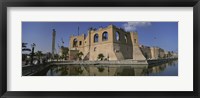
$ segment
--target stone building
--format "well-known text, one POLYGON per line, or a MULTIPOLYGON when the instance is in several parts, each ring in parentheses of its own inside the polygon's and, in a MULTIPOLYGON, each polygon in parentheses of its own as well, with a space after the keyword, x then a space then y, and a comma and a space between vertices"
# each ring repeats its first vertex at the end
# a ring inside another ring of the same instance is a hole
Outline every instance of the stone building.
POLYGON ((113 25, 110 25, 104 28, 92 29, 88 30, 87 36, 83 34, 78 36, 72 36, 70 37, 69 48, 69 59, 71 60, 75 60, 76 58, 76 54, 82 52, 84 56, 80 57, 84 60, 93 60, 91 61, 97 60, 99 54, 103 54, 104 55, 104 59, 111 60, 122 60, 126 59, 139 60, 145 60, 145 58, 142 53, 139 47, 138 40, 138 34, 135 32, 127 32, 125 31, 121 28, 119 28, 113 25))
POLYGON ((170 57, 168 56, 169 54, 169 52, 164 50, 164 49, 157 47, 153 47, 145 46, 141 45, 140 48, 142 52, 142 53, 145 57, 147 59, 157 59, 170 57))
POLYGON ((143 54, 146 59, 151 59, 153 55, 152 52, 151 48, 152 50, 152 48, 148 46, 145 46, 141 45, 140 48, 143 54))

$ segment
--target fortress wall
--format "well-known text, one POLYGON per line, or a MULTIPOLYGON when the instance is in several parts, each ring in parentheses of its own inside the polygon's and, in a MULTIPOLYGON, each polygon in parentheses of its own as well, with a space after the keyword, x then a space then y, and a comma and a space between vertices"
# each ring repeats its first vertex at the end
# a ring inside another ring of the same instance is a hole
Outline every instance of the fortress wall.
POLYGON ((131 45, 121 44, 114 43, 113 46, 113 50, 116 55, 118 59, 118 60, 131 59, 133 58, 133 54, 132 56, 133 52, 133 47, 131 45))
POLYGON ((140 60, 144 60, 145 58, 142 53, 139 47, 138 42, 138 37, 137 33, 131 32, 127 32, 122 29, 116 27, 112 25, 107 26, 109 27, 104 28, 100 28, 97 30, 89 30, 88 33, 87 37, 83 36, 85 35, 83 34, 79 36, 71 36, 70 39, 70 50, 78 50, 82 52, 83 52, 84 56, 88 55, 89 56, 89 60, 97 60, 98 55, 101 53, 104 55, 104 58, 108 58, 109 56, 109 60, 120 60, 129 59, 140 60), (102 40, 103 34, 105 32, 107 32, 108 36, 107 34, 108 39, 106 40, 102 40), (77 45, 76 47, 73 46, 73 42, 75 38, 78 40, 77 45), (98 34, 98 41, 96 42, 94 42, 94 38, 95 34, 98 34), (118 35, 119 39, 117 39, 116 32, 118 32, 118 35), (81 40, 81 45, 80 43, 81 40))
POLYGON ((119 60, 130 59, 134 58, 133 57, 132 53, 133 54, 132 38, 130 37, 132 37, 130 33, 131 32, 127 32, 120 28, 118 28, 114 26, 113 27, 113 45, 114 49, 113 47, 114 52, 116 55, 118 59, 119 60))
POLYGON ((113 43, 106 43, 104 44, 98 44, 91 46, 90 51, 90 59, 88 60, 97 60, 98 55, 101 53, 104 55, 104 58, 108 58, 109 56, 109 60, 117 60, 117 58, 114 52, 113 51, 113 43))
POLYGON ((148 59, 152 58, 151 50, 150 47, 145 46, 141 46, 140 48, 142 52, 146 59, 148 59))
POLYGON ((90 39, 90 41, 91 45, 95 45, 100 44, 109 43, 113 42, 113 35, 112 31, 113 33, 112 26, 108 26, 107 28, 100 29, 96 31, 91 31, 90 36, 91 41, 90 39), (102 40, 103 34, 105 32, 107 32, 108 36, 108 39, 106 40, 102 40), (98 42, 94 42, 94 38, 95 34, 98 34, 98 42))
POLYGON ((140 46, 133 46, 133 60, 146 60, 146 59, 142 53, 139 47, 140 46))
POLYGON ((69 49, 72 50, 81 50, 82 51, 83 50, 84 42, 84 34, 77 36, 70 36, 70 41, 69 46, 70 44, 69 49), (77 39, 77 42, 75 48, 74 45, 74 40, 77 39))
POLYGON ((76 60, 76 54, 80 51, 76 50, 69 50, 69 60, 76 60))
POLYGON ((129 32, 125 32, 125 31, 114 26, 113 27, 113 43, 124 44, 128 45, 132 45, 132 41, 131 37, 132 37, 130 33, 129 32), (117 40, 116 32, 117 33, 118 31, 119 36, 119 40, 117 40), (125 35, 127 37, 127 41, 126 42, 125 35))
POLYGON ((132 40, 133 48, 133 60, 146 60, 146 59, 142 53, 139 47, 139 45, 138 41, 139 43, 138 38, 138 34, 133 32, 130 32, 132 40))

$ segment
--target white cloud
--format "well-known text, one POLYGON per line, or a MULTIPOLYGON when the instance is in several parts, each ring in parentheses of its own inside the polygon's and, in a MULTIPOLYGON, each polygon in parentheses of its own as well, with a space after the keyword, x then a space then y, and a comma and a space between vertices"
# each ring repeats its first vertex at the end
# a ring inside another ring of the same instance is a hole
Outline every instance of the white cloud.
POLYGON ((123 25, 123 26, 125 30, 130 32, 131 31, 136 31, 137 29, 137 27, 144 27, 152 25, 151 24, 151 22, 128 22, 124 24, 123 25))

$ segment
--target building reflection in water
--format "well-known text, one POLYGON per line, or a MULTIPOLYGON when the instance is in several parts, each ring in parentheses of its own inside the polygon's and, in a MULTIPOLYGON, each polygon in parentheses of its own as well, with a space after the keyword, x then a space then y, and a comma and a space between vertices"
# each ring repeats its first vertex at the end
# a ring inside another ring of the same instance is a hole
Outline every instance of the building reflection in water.
POLYGON ((178 61, 172 61, 167 63, 156 65, 150 65, 148 68, 147 75, 151 75, 149 76, 154 75, 152 76, 157 75, 174 76, 178 76, 178 61))
MULTIPOLYGON (((44 75, 49 76, 142 76, 155 75, 155 74, 159 75, 159 73, 165 72, 170 73, 170 70, 165 70, 168 69, 171 67, 177 67, 178 65, 178 61, 172 61, 174 62, 169 62, 164 64, 154 65, 118 65, 51 65, 49 69, 44 72, 43 77, 44 75)), ((174 74, 175 76, 177 75, 175 74, 174 74)), ((178 72, 178 69, 177 70, 178 72)))

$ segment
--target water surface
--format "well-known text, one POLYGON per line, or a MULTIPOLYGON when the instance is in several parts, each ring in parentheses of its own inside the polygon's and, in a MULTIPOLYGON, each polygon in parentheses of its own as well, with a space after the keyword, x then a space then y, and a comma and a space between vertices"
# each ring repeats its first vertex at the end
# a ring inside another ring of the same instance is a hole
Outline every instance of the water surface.
POLYGON ((176 60, 177 61, 172 61, 167 63, 154 65, 52 65, 38 74, 40 76, 178 76, 178 61, 176 60))

